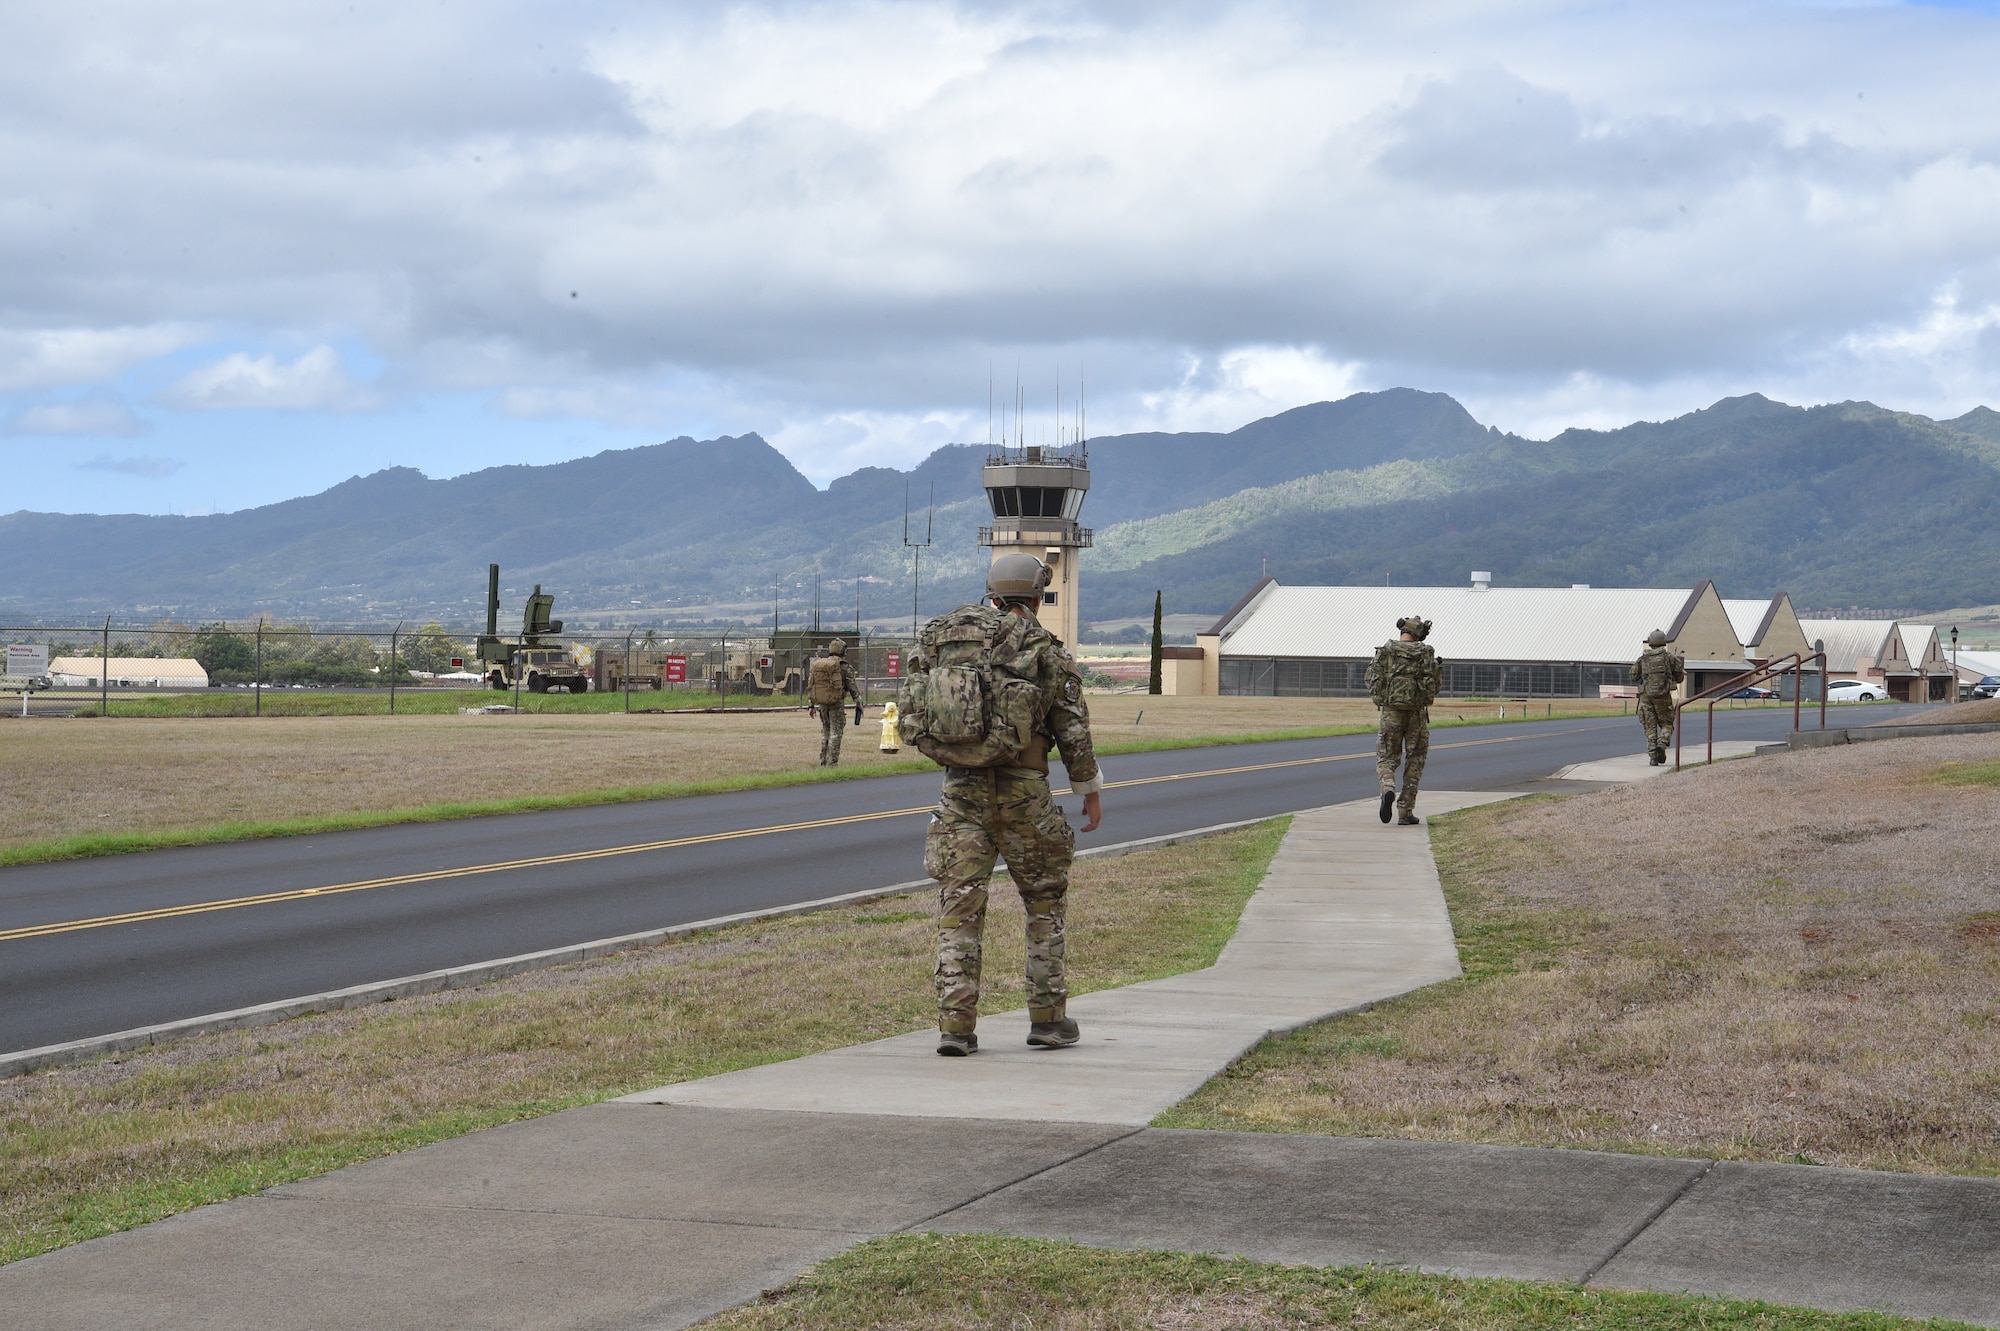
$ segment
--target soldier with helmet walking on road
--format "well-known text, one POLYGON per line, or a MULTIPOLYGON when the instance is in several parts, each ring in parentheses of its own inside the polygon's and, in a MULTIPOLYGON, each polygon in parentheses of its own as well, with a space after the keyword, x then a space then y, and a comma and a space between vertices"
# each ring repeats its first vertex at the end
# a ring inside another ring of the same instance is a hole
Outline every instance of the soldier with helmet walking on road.
POLYGON ((1647 636, 1645 649, 1632 667, 1630 677, 1639 687, 1637 710, 1648 745, 1649 765, 1664 765, 1666 748, 1672 742, 1675 720, 1674 689, 1685 680, 1685 668, 1681 657, 1667 648, 1668 637, 1663 630, 1656 629, 1647 636))
POLYGON ((1418 825, 1414 809, 1428 753, 1428 709, 1442 688, 1442 666, 1434 650, 1425 642, 1432 622, 1413 615, 1396 621, 1399 637, 1380 646, 1365 675, 1371 698, 1379 710, 1377 761, 1381 792, 1378 814, 1384 824, 1391 820, 1392 804, 1399 812, 1398 825, 1418 825), (1399 764, 1403 770, 1400 796, 1396 778, 1399 764))
POLYGON ((962 1056, 976 1052, 983 930, 991 872, 1002 855, 1025 907, 1029 1046, 1054 1050, 1076 1044, 1079 1025, 1066 1015, 1065 938, 1066 898, 1075 834, 1049 791, 1049 749, 1056 748, 1075 794, 1083 796, 1084 832, 1100 825, 1102 779, 1094 753, 1080 670, 1061 643, 1036 620, 1051 570, 1033 555, 1014 553, 995 558, 987 575, 988 604, 965 606, 930 621, 920 633, 898 698, 900 738, 946 767, 942 795, 926 833, 925 870, 939 885, 939 931, 934 983, 939 1005, 939 1055, 962 1056))
POLYGON ((818 713, 822 728, 822 742, 819 765, 832 766, 838 765, 846 721, 845 700, 851 696, 856 707, 856 722, 863 702, 855 668, 845 657, 846 645, 843 639, 836 637, 827 644, 822 655, 811 661, 807 684, 808 698, 818 713))

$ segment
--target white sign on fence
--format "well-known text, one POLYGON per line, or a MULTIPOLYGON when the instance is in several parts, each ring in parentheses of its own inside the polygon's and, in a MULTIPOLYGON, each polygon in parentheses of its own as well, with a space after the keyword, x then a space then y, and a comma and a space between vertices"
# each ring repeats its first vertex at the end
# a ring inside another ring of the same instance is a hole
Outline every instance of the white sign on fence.
POLYGON ((47 675, 49 667, 49 648, 45 645, 32 645, 10 644, 7 648, 5 673, 9 675, 36 676, 47 675))

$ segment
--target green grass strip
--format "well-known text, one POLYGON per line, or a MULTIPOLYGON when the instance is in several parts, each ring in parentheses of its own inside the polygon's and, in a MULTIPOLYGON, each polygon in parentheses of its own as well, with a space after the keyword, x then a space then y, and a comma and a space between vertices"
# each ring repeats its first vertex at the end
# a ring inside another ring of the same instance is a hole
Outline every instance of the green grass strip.
POLYGON ((1943 765, 1929 775, 1929 779, 1940 784, 1968 786, 2000 786, 2000 762, 1969 763, 1951 762, 1943 765))
POLYGON ((1106 1251, 1063 1242, 984 1235, 925 1234, 874 1239, 822 1262, 797 1280, 753 1303, 697 1324, 706 1331, 854 1331, 880 1327, 949 1327, 959 1331, 1013 1331, 1017 1328, 1266 1327, 1364 1327, 1384 1331, 1880 1331, 1909 1328, 1965 1328, 1966 1324, 1869 1312, 1826 1312, 1737 1299, 1580 1288, 1569 1284, 1457 1278, 1386 1267, 1318 1267, 1261 1263, 1242 1258, 1154 1251, 1106 1251))

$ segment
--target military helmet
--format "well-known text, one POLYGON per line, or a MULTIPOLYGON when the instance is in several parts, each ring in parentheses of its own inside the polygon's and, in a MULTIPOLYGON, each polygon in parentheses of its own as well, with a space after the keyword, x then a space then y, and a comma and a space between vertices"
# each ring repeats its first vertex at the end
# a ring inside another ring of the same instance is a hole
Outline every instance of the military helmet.
POLYGON ((1421 642, 1425 640, 1432 627, 1432 622, 1415 615, 1412 615, 1398 620, 1396 624, 1399 633, 1408 633, 1421 642))
POLYGON ((827 642, 826 649, 827 653, 832 656, 839 656, 845 653, 847 646, 843 638, 836 637, 827 642))
POLYGON ((1663 647, 1669 640, 1663 630, 1655 629, 1646 638, 1646 645, 1653 647, 1663 647))
POLYGON ((1051 581, 1051 570, 1040 559, 1025 553, 1009 553, 996 558, 989 567, 986 584, 988 595, 996 599, 1040 602, 1042 591, 1051 581))

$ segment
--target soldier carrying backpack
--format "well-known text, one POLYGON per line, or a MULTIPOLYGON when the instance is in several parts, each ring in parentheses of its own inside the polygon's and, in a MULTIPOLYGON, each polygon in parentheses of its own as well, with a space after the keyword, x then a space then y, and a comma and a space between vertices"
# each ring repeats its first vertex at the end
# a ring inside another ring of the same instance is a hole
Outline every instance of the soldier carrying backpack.
POLYGON ((1685 668, 1680 656, 1668 648, 1665 630, 1655 629, 1645 640, 1646 646, 1630 670, 1631 681, 1640 687, 1636 710, 1646 737, 1650 765, 1662 765, 1666 762, 1665 749, 1672 743, 1675 720, 1674 691, 1685 679, 1685 668))
POLYGON ((934 983, 939 1003, 939 1055, 962 1056, 975 1052, 983 925, 995 860, 1003 855, 1026 912, 1026 971, 1031 1047, 1054 1049, 1076 1044, 1079 1026, 1066 1015, 1067 988, 1064 969, 1066 895, 1075 834, 1051 795, 1048 772, 1050 746, 1056 748, 1074 792, 1083 796, 1084 832, 1100 826, 1102 781, 1094 754, 1080 671, 1059 640, 1042 628, 1035 617, 1050 570, 1031 554, 1006 554, 994 560, 987 575, 988 604, 965 606, 929 621, 920 634, 898 696, 900 739, 946 767, 942 796, 926 834, 925 869, 939 884, 939 938, 934 983))
POLYGON ((817 711, 822 727, 822 742, 819 765, 833 766, 838 764, 846 720, 843 700, 852 696, 856 707, 855 721, 859 724, 862 701, 856 669, 845 657, 846 647, 844 640, 836 637, 826 645, 825 654, 812 660, 807 679, 807 698, 817 711))
POLYGON ((1381 793, 1378 813, 1382 823, 1390 822, 1392 805, 1399 809, 1398 825, 1413 826, 1420 821, 1413 812, 1428 754, 1428 708, 1442 688, 1442 666, 1434 650, 1424 641, 1432 627, 1431 622, 1414 615, 1396 621, 1399 637, 1380 646, 1365 675, 1371 698, 1379 709, 1377 759, 1381 793), (1400 797, 1397 789, 1396 774, 1399 763, 1404 768, 1400 797))

